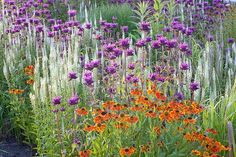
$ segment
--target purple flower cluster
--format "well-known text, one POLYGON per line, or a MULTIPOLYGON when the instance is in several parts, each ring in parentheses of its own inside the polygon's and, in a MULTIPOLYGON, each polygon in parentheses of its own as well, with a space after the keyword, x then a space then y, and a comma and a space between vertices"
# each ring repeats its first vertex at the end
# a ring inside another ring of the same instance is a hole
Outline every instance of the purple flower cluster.
POLYGON ((86 71, 83 76, 84 83, 88 86, 91 86, 92 85, 94 81, 93 80, 93 76, 91 71, 86 71))

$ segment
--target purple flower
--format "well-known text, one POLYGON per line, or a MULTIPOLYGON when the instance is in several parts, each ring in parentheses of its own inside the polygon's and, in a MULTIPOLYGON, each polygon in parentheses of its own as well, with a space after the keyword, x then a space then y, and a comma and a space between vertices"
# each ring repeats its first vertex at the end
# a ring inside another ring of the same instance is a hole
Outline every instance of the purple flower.
POLYGON ((130 70, 134 70, 135 68, 135 64, 131 63, 129 65, 128 63, 128 67, 130 70))
POLYGON ((128 26, 122 26, 121 29, 123 32, 127 33, 128 31, 128 26))
POLYGON ((69 72, 68 76, 70 80, 75 79, 77 79, 77 73, 75 72, 69 72))
POLYGON ((157 79, 157 81, 161 82, 165 82, 166 78, 161 76, 158 76, 157 79))
POLYGON ((116 93, 116 89, 112 87, 111 86, 108 90, 108 93, 111 94, 115 94, 116 93))
POLYGON ((92 85, 94 81, 93 80, 92 72, 90 71, 86 71, 84 74, 83 79, 85 84, 89 86, 91 86, 92 85))
POLYGON ((152 42, 152 48, 157 49, 159 49, 161 46, 159 41, 157 40, 156 40, 152 42))
POLYGON ((228 38, 227 42, 230 44, 234 43, 234 38, 228 38))
POLYGON ((208 35, 207 38, 208 41, 212 42, 214 39, 215 38, 211 35, 208 35))
POLYGON ((86 29, 91 29, 92 25, 90 23, 86 23, 85 26, 86 29))
POLYGON ((114 66, 109 66, 106 68, 106 72, 109 74, 113 74, 116 73, 116 67, 114 66))
POLYGON ((176 92, 174 96, 176 100, 179 100, 180 101, 184 99, 184 96, 182 92, 176 92))
POLYGON ((147 43, 152 41, 152 38, 150 37, 146 37, 145 41, 147 42, 147 43))
POLYGON ((138 83, 139 82, 139 78, 137 77, 133 77, 132 80, 133 83, 138 83))
POLYGON ((121 47, 126 49, 129 48, 129 44, 130 40, 129 38, 124 38, 126 39, 121 39, 119 40, 119 44, 121 47))
POLYGON ((112 52, 115 47, 115 44, 107 44, 103 46, 104 50, 107 52, 112 52))
POLYGON ((61 96, 57 96, 57 97, 52 98, 52 102, 54 105, 58 105, 61 104, 61 99, 62 97, 61 96))
POLYGON ((148 32, 150 31, 150 24, 151 23, 147 22, 144 21, 140 23, 140 27, 139 25, 141 31, 148 32))
POLYGON ((61 106, 60 111, 64 112, 66 110, 64 109, 66 108, 62 107, 61 106))
POLYGON ((77 11, 75 10, 69 10, 68 13, 69 17, 74 17, 76 15, 77 11))
POLYGON ((77 95, 75 95, 71 97, 68 101, 69 105, 74 105, 78 104, 79 98, 77 95))
POLYGON ((53 113, 58 113, 59 111, 60 110, 57 109, 53 110, 53 113))
POLYGON ((188 45, 185 43, 181 43, 179 44, 179 48, 182 52, 186 52, 188 49, 188 45))
POLYGON ((189 88, 191 91, 195 91, 195 90, 199 89, 199 83, 195 82, 191 82, 189 86, 189 88))
POLYGON ((100 60, 95 60, 91 61, 91 63, 95 69, 97 67, 100 65, 100 60))
POLYGON ((133 56, 134 54, 134 50, 132 49, 128 49, 126 52, 127 56, 133 56))
POLYGON ((151 73, 150 75, 149 73, 149 78, 151 81, 155 81, 157 77, 157 74, 155 73, 151 73))
POLYGON ((94 66, 92 63, 86 63, 85 65, 85 69, 88 70, 93 70, 94 66))
POLYGON ((122 51, 118 48, 114 48, 113 52, 114 50, 114 55, 117 57, 121 55, 122 53, 122 51))
POLYGON ((172 40, 168 40, 167 43, 167 47, 171 49, 171 48, 175 48, 177 45, 177 40, 175 39, 170 39, 172 40))
POLYGON ((161 45, 165 45, 167 42, 168 40, 164 37, 162 36, 158 38, 158 40, 161 45))
POLYGON ((189 68, 189 64, 185 62, 183 62, 182 64, 181 62, 180 69, 183 70, 188 70, 189 68))
POLYGON ((132 82, 131 81, 134 75, 132 74, 128 74, 126 77, 126 81, 128 82, 132 82))
POLYGON ((136 44, 137 47, 143 47, 147 44, 146 43, 144 39, 141 39, 137 41, 136 44))

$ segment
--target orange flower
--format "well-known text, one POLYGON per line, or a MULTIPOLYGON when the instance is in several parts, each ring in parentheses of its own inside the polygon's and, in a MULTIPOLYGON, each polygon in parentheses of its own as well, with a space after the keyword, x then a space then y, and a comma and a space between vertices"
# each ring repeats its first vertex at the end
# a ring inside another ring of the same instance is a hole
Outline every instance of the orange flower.
POLYGON ((150 150, 150 145, 149 147, 150 143, 149 145, 141 145, 141 152, 149 152, 150 150))
POLYGON ((133 111, 142 111, 144 107, 142 106, 134 105, 136 106, 131 107, 130 110, 133 111))
POLYGON ((96 129, 96 127, 94 126, 87 125, 86 128, 85 126, 83 130, 89 132, 95 131, 96 129))
POLYGON ((195 124, 196 123, 196 119, 191 118, 193 117, 188 117, 188 118, 183 120, 184 124, 195 124))
POLYGON ((89 113, 88 112, 84 107, 82 108, 78 108, 76 111, 77 115, 81 116, 85 116, 89 113))
POLYGON ((28 65, 30 66, 25 67, 24 71, 26 75, 31 76, 34 74, 34 66, 32 65, 28 65))
POLYGON ((139 118, 135 116, 131 116, 126 118, 126 122, 131 123, 137 123, 139 119, 137 119, 139 118))
POLYGON ((115 127, 118 129, 128 129, 129 127, 130 126, 124 123, 117 123, 119 124, 115 124, 115 127))
POLYGON ((130 94, 134 96, 140 96, 142 94, 142 90, 138 89, 135 89, 131 90, 130 94))
POLYGON ((101 114, 99 113, 103 112, 103 110, 99 108, 95 109, 94 108, 92 114, 96 115, 97 114, 101 114))
POLYGON ((104 107, 102 108, 105 108, 110 109, 114 104, 115 106, 115 102, 113 101, 106 101, 108 102, 104 102, 102 106, 104 107))
POLYGON ((32 79, 30 79, 26 81, 27 84, 32 85, 34 82, 34 80, 32 79))
POLYGON ((164 101, 168 98, 167 97, 163 95, 163 94, 158 91, 157 90, 155 94, 157 99, 163 101, 164 101))
POLYGON ((79 153, 80 157, 90 157, 91 151, 92 150, 83 150, 85 151, 80 151, 79 153))
POLYGON ((99 124, 97 123, 102 123, 103 122, 103 118, 100 116, 96 116, 97 117, 94 117, 93 121, 95 122, 93 123, 99 124))
POLYGON ((10 91, 9 89, 9 94, 13 94, 18 95, 23 93, 24 91, 25 90, 15 89, 11 89, 10 91))
POLYGON ((130 156, 134 154, 136 150, 136 148, 134 147, 131 147, 127 148, 121 148, 120 151, 120 155, 123 156, 130 156))
POLYGON ((217 134, 217 131, 215 129, 209 128, 206 130, 208 133, 211 133, 215 135, 217 134))
POLYGON ((191 153, 197 156, 201 156, 201 152, 197 150, 192 150, 191 153))
POLYGON ((152 111, 146 112, 145 116, 146 115, 147 116, 145 117, 156 118, 157 114, 156 116, 156 113, 151 110, 152 111))
POLYGON ((119 111, 124 109, 124 106, 123 106, 119 104, 115 104, 111 106, 110 110, 115 111, 119 111))
POLYGON ((154 127, 154 132, 158 135, 162 134, 161 133, 161 129, 158 127, 154 127))
POLYGON ((123 113, 119 115, 116 119, 117 121, 122 122, 126 122, 126 120, 129 116, 125 114, 124 115, 123 113))
POLYGON ((102 131, 103 133, 106 128, 106 125, 104 124, 98 123, 100 124, 96 124, 96 128, 95 129, 96 131, 101 133, 102 131))

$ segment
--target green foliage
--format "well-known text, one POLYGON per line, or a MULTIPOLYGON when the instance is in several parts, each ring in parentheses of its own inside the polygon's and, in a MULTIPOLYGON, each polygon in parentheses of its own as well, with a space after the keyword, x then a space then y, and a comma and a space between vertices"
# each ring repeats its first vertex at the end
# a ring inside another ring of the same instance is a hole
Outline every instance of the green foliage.
MULTIPOLYGON (((216 138, 221 141, 225 144, 228 144, 228 141, 231 140, 235 142, 236 136, 236 110, 236 79, 233 87, 230 93, 230 95, 223 96, 217 99, 217 101, 215 100, 209 99, 207 102, 206 108, 203 114, 203 121, 202 126, 204 129, 209 128, 213 128, 217 130, 218 134, 216 138), (234 139, 229 139, 228 132, 227 124, 228 122, 232 122, 234 131, 234 139)), ((233 143, 233 153, 236 149, 236 146, 235 148, 236 143, 233 143)))
POLYGON ((63 21, 67 21, 68 19, 68 13, 67 15, 68 10, 68 6, 63 3, 59 1, 56 1, 51 7, 50 5, 49 11, 50 9, 53 18, 62 20, 63 21))
MULTIPOLYGON (((88 14, 88 18, 93 22, 96 19, 97 24, 102 16, 102 19, 108 21, 108 22, 112 22, 112 18, 113 16, 117 18, 116 23, 117 23, 121 26, 128 26, 129 28, 129 32, 131 32, 135 29, 135 25, 132 22, 134 21, 132 9, 129 5, 126 4, 122 5, 103 5, 96 8, 91 8, 88 14)), ((119 27, 118 29, 120 29, 119 27)))

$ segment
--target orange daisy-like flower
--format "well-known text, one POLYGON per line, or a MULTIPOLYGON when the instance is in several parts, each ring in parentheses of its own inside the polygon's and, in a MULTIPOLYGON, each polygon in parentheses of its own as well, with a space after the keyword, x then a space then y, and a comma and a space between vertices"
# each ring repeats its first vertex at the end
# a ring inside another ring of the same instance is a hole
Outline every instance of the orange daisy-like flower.
POLYGON ((30 79, 26 81, 26 84, 32 85, 34 82, 34 80, 32 79, 30 79))
POLYGON ((94 117, 93 121, 95 122, 93 123, 99 124, 97 123, 102 123, 103 122, 103 118, 99 115, 95 117, 94 117))
POLYGON ((124 123, 117 123, 119 124, 115 124, 115 127, 118 129, 128 129, 129 127, 130 126, 124 123))
POLYGON ((202 153, 200 151, 196 150, 192 150, 191 153, 197 156, 201 156, 202 153))
POLYGON ((120 104, 115 104, 111 106, 110 109, 110 110, 115 111, 119 111, 125 109, 123 108, 125 107, 120 104))
POLYGON ((217 131, 215 129, 209 128, 206 130, 208 133, 211 133, 215 135, 217 134, 217 131))
POLYGON ((134 154, 136 150, 136 148, 134 147, 131 147, 127 148, 121 148, 120 151, 120 155, 123 156, 130 156, 134 154))
POLYGON ((130 94, 134 96, 140 96, 142 94, 142 90, 138 89, 135 89, 131 90, 130 94))
POLYGON ((11 89, 10 91, 9 89, 9 94, 13 94, 18 95, 23 93, 24 91, 25 90, 15 89, 11 89))
POLYGON ((85 116, 88 115, 88 111, 83 107, 84 108, 78 108, 76 111, 77 115, 81 116, 85 116))
POLYGON ((79 153, 80 157, 90 157, 91 153, 91 150, 83 150, 85 151, 80 151, 79 153))
POLYGON ((174 116, 167 111, 160 113, 159 118, 160 120, 164 121, 165 120, 169 122, 172 120, 172 116, 174 116))
POLYGON ((142 111, 144 107, 142 106, 136 105, 132 107, 129 109, 132 111, 142 111))
POLYGON ((149 152, 150 150, 150 146, 148 145, 141 145, 141 152, 149 152))
POLYGON ((148 112, 147 111, 145 115, 147 116, 145 117, 156 118, 157 115, 155 111, 154 113, 152 110, 148 112))
POLYGON ((116 119, 117 121, 122 122, 126 122, 126 121, 129 116, 125 114, 121 113, 116 119))
POLYGON ((31 76, 34 74, 34 66, 32 65, 28 65, 30 66, 25 67, 24 71, 26 75, 31 76))
POLYGON ((135 116, 131 116, 126 118, 126 122, 131 123, 137 123, 139 119, 137 119, 139 118, 135 116))
POLYGON ((96 131, 96 127, 92 125, 91 127, 91 125, 87 125, 86 128, 85 126, 83 130, 89 132, 96 131))
POLYGON ((96 131, 101 133, 104 132, 105 128, 106 130, 106 125, 104 124, 98 123, 100 124, 96 124, 96 128, 95 129, 96 131))
POLYGON ((194 119, 191 117, 188 118, 183 120, 184 124, 195 124, 196 123, 196 119, 194 119))
POLYGON ((157 99, 163 101, 164 101, 168 98, 167 97, 163 95, 163 94, 158 91, 157 90, 155 94, 157 99))
POLYGON ((108 102, 104 102, 102 106, 104 107, 102 108, 110 109, 113 105, 117 104, 113 101, 106 101, 108 102))

